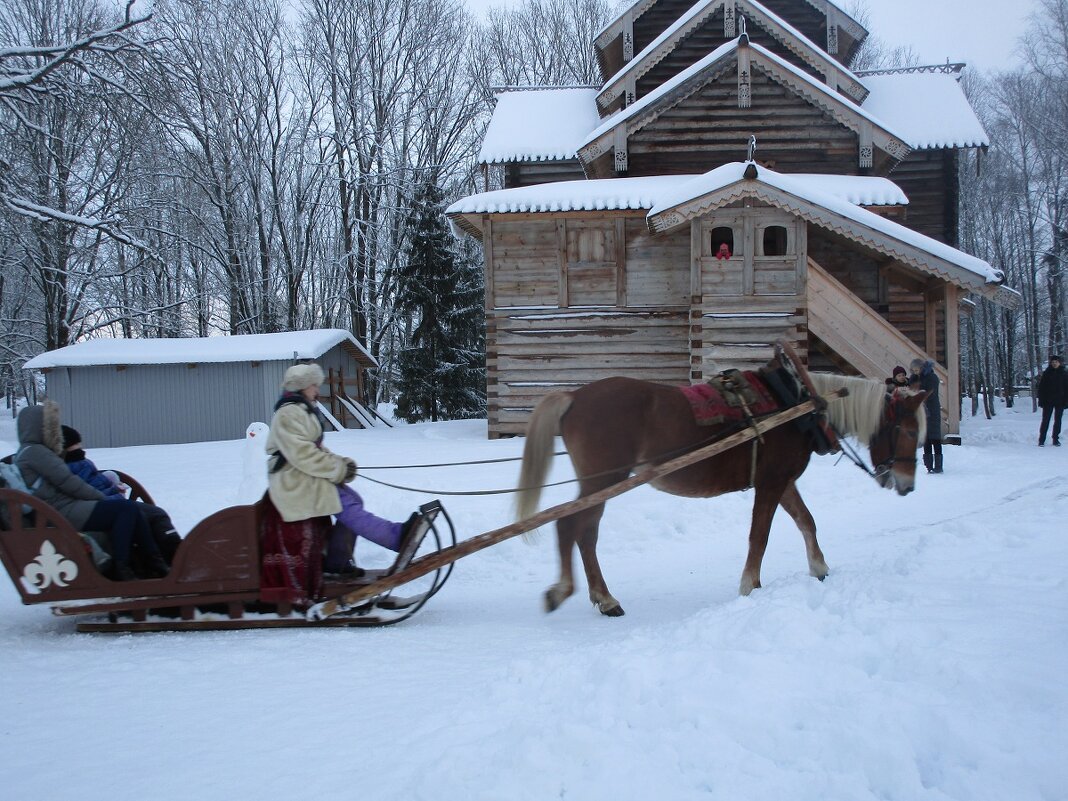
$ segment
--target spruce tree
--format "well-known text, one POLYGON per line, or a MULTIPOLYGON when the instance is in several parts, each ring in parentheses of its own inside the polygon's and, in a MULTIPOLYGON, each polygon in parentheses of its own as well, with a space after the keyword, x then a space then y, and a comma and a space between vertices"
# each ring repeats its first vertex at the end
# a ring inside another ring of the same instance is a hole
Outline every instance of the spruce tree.
POLYGON ((413 199, 410 220, 410 241, 400 273, 398 307, 412 319, 412 336, 398 358, 399 375, 396 414, 409 422, 480 417, 485 414, 484 291, 482 268, 476 252, 470 248, 460 250, 460 244, 450 234, 444 214, 444 194, 435 182, 429 179, 417 191, 413 199))

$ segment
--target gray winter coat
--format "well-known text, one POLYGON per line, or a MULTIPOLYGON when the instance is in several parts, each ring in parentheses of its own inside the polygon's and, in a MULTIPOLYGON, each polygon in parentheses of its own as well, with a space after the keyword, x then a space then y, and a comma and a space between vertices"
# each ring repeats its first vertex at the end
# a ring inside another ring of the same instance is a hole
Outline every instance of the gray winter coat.
POLYGON ((61 455, 63 451, 59 406, 47 400, 44 405, 29 406, 20 411, 17 422, 17 428, 20 445, 17 464, 27 485, 32 487, 39 478, 43 479, 33 495, 52 506, 76 529, 81 530, 98 501, 106 499, 102 493, 71 472, 61 455))

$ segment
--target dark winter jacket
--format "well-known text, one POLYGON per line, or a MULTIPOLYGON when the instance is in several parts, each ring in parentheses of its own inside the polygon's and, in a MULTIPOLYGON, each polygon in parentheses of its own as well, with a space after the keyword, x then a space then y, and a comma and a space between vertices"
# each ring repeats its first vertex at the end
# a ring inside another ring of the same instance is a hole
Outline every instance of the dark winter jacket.
POLYGON ((17 464, 27 485, 32 487, 39 477, 43 479, 34 493, 38 498, 54 507, 75 528, 80 530, 99 501, 104 499, 104 495, 71 472, 61 455, 63 451, 59 406, 47 400, 44 405, 29 406, 19 412, 17 424, 20 449, 17 458, 17 464))
POLYGON ((934 370, 934 362, 927 360, 920 373, 920 389, 930 393, 924 402, 927 420, 927 431, 926 438, 930 441, 940 441, 942 437, 941 427, 942 415, 939 394, 939 380, 934 370))
POLYGON ((1038 398, 1039 406, 1043 408, 1050 408, 1065 407, 1068 403, 1068 375, 1063 364, 1056 368, 1047 367, 1042 374, 1038 388, 1038 398))
POLYGON ((86 458, 66 462, 68 469, 75 475, 104 494, 107 499, 116 498, 124 498, 125 494, 106 476, 100 472, 94 463, 86 458))

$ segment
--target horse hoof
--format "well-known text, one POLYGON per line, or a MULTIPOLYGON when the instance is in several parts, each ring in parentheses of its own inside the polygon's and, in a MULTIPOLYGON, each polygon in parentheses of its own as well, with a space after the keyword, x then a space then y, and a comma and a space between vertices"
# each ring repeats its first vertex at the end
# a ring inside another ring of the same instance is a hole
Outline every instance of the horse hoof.
POLYGON ((606 609, 600 608, 602 615, 613 617, 620 617, 625 615, 625 612, 619 604, 613 606, 606 609))
POLYGON ((819 580, 817 581, 824 582, 827 577, 827 574, 826 574, 815 576, 819 580))
POLYGON ((567 596, 562 597, 551 589, 545 592, 544 601, 545 612, 548 613, 555 611, 560 606, 567 596))

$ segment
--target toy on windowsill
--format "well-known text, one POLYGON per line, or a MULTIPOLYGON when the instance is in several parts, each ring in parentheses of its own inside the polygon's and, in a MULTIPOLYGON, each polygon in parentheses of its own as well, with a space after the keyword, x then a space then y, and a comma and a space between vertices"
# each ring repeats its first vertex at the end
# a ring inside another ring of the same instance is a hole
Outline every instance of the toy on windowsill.
POLYGON ((730 248, 727 243, 721 243, 715 255, 717 260, 723 260, 730 259, 732 255, 730 248))

